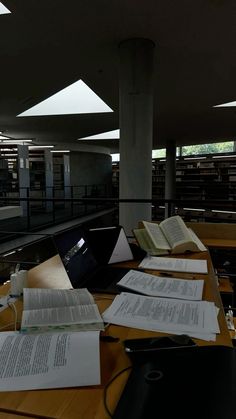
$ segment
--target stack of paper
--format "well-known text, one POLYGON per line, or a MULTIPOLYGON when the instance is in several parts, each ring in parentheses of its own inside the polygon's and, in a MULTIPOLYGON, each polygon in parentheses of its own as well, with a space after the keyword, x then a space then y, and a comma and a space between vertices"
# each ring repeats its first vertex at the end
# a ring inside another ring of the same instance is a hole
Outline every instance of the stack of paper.
POLYGON ((190 300, 202 300, 202 295, 204 283, 203 279, 193 280, 183 279, 171 277, 172 278, 166 277, 158 276, 134 270, 130 270, 117 284, 118 285, 136 292, 139 293, 151 296, 165 297, 185 299, 190 300))
POLYGON ((146 256, 138 266, 145 269, 158 270, 162 270, 182 272, 196 273, 200 273, 205 274, 208 272, 207 267, 207 261, 199 259, 187 259, 164 257, 146 256))
POLYGON ((216 333, 220 332, 217 317, 218 312, 214 303, 205 301, 195 301, 166 298, 152 297, 128 293, 122 293, 116 296, 112 304, 103 314, 103 318, 105 322, 141 329, 153 331, 159 331, 176 334, 184 334, 209 341, 216 339, 216 333))

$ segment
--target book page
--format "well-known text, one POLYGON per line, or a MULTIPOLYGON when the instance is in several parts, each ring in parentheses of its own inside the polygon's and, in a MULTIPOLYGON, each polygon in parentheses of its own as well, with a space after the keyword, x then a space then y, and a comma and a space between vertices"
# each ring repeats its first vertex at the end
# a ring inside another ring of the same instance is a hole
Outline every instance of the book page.
POLYGON ((192 241, 192 237, 189 232, 187 227, 184 222, 180 216, 174 216, 169 218, 168 218, 160 223, 160 227, 164 234, 166 236, 171 248, 173 248, 178 245, 183 243, 186 242, 192 241))
POLYGON ((148 233, 157 249, 163 249, 170 250, 170 245, 167 240, 165 236, 160 228, 158 224, 145 221, 143 221, 143 224, 148 233))
POLYGON ((200 251, 207 251, 207 248, 205 246, 198 237, 195 233, 191 228, 188 228, 188 229, 193 241, 195 242, 200 251))
POLYGON ((29 310, 24 310, 22 315, 21 328, 21 332, 53 330, 65 330, 70 329, 71 324, 73 330, 79 330, 83 329, 94 330, 103 330, 104 328, 103 321, 96 304, 92 304, 88 305, 82 305, 66 307, 59 307, 29 310))
POLYGON ((0 391, 12 391, 82 386, 95 385, 100 385, 100 363, 99 340, 99 332, 62 333, 25 335, 18 332, 2 332, 0 335, 0 350, 1 354, 0 361, 0 391))
POLYGON ((148 254, 156 256, 159 255, 164 255, 169 254, 169 250, 161 249, 157 249, 154 244, 147 231, 144 227, 143 229, 133 229, 133 232, 136 239, 140 247, 148 253, 148 254))
POLYGON ((39 309, 57 307, 71 306, 75 305, 92 304, 95 302, 92 296, 86 288, 82 289, 71 289, 73 290, 64 289, 24 288, 23 291, 24 310, 39 309))
POLYGON ((204 280, 192 280, 176 278, 170 277, 172 278, 163 277, 150 274, 133 270, 131 270, 116 284, 118 285, 140 293, 145 295, 163 297, 175 298, 193 300, 201 300, 203 291, 204 280))

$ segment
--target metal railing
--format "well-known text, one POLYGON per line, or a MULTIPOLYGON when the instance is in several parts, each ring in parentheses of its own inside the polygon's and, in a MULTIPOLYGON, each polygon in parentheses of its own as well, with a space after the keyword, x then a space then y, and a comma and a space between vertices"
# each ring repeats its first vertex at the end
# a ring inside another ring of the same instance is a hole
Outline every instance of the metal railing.
POLYGON ((175 214, 181 215, 185 220, 190 221, 192 217, 200 221, 205 221, 210 219, 214 222, 224 220, 230 222, 236 222, 236 205, 235 201, 221 200, 214 201, 212 200, 208 201, 204 200, 197 202, 197 209, 196 202, 185 200, 149 199, 120 199, 116 197, 94 197, 90 196, 63 198, 65 197, 36 197, 27 196, 23 198, 4 197, 0 197, 0 206, 21 206, 23 213, 22 217, 18 217, 18 219, 10 219, 0 220, 0 230, 3 222, 9 226, 7 228, 15 230, 15 225, 20 223, 24 227, 20 230, 28 231, 32 231, 48 225, 54 225, 71 219, 76 218, 108 208, 114 208, 118 211, 120 203, 148 203, 152 205, 152 218, 157 220, 165 218, 175 214))

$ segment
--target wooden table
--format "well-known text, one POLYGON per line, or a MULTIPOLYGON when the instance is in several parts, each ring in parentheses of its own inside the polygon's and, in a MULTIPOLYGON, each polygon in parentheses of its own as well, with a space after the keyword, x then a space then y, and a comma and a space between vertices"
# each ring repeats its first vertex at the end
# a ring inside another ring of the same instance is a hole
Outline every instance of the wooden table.
MULTIPOLYGON (((131 364, 129 358, 124 352, 122 343, 123 339, 162 335, 158 333, 112 325, 106 330, 106 334, 119 338, 119 342, 100 342, 101 364, 101 386, 70 388, 14 392, 0 392, 0 419, 25 419, 25 414, 28 418, 35 417, 39 418, 68 419, 108 419, 109 417, 104 407, 103 399, 104 388, 115 374, 131 364)), ((193 275, 197 278, 205 278, 203 299, 215 302, 220 309, 218 318, 220 327, 220 333, 217 337, 215 342, 208 342, 198 339, 193 339, 200 345, 219 345, 233 346, 227 327, 217 283, 208 252, 194 253, 190 257, 196 259, 207 259, 209 273, 205 275, 193 275)), ((66 288, 71 287, 64 268, 58 256, 54 257, 29 271, 29 287, 66 288)), ((109 388, 107 401, 110 411, 114 410, 127 380, 129 370, 117 378, 109 388)), ((113 296, 97 294, 95 298, 101 312, 110 305, 113 296)), ((0 313, 0 324, 6 324, 12 314, 8 309, 0 313)), ((121 264, 131 268, 137 266, 137 262, 133 261, 121 264)), ((174 276, 189 278, 191 275, 179 273, 174 276)), ((2 286, 2 293, 7 292, 9 283, 2 286)), ((18 301, 17 306, 19 314, 22 308, 22 301, 18 301)))
POLYGON ((236 223, 206 223, 186 222, 186 225, 191 228, 205 245, 210 248, 217 248, 230 250, 236 250, 236 223))

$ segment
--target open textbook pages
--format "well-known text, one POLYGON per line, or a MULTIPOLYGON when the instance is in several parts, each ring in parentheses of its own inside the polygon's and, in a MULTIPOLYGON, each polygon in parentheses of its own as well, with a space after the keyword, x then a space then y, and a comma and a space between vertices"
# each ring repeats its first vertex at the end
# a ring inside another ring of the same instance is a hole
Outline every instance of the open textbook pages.
POLYGON ((143 221, 144 229, 134 229, 133 232, 140 246, 150 254, 153 255, 161 255, 170 253, 175 254, 188 252, 193 252, 206 251, 207 249, 193 231, 187 227, 181 217, 177 215, 166 219, 159 224, 146 221, 143 221))
POLYGON ((104 330, 104 326, 103 321, 93 297, 86 288, 82 289, 74 289, 70 290, 66 289, 50 289, 28 288, 24 288, 23 293, 23 310, 21 326, 21 332, 34 332, 60 330, 71 331, 104 330))
POLYGON ((203 291, 204 280, 200 279, 195 280, 193 279, 188 279, 172 278, 158 276, 134 270, 130 270, 117 284, 132 291, 146 295, 153 296, 164 297, 177 298, 191 300, 201 300, 203 291))
POLYGON ((207 260, 195 259, 174 258, 172 257, 163 257, 149 256, 149 255, 144 258, 138 266, 140 268, 153 270, 168 271, 180 272, 193 273, 207 274, 208 270, 207 265, 207 260))
POLYGON ((193 301, 159 297, 152 297, 129 293, 122 293, 116 296, 110 307, 103 313, 103 318, 105 322, 146 330, 154 331, 158 331, 175 334, 184 334, 210 341, 216 341, 216 333, 220 333, 217 316, 218 310, 214 303, 206 301, 193 301))
POLYGON ((65 332, 57 333, 25 334, 17 332, 0 332, 0 353, 1 351, 0 364, 1 377, 0 384, 0 391, 13 391, 42 389, 96 385, 100 385, 100 370, 99 331, 88 331, 86 332, 71 333, 65 332))

